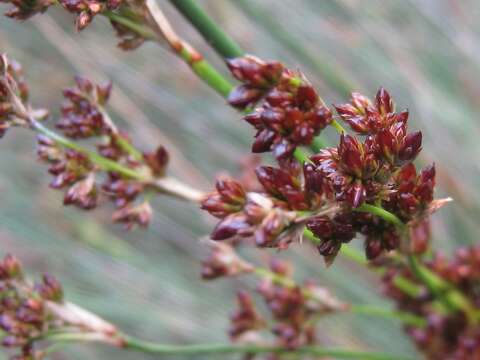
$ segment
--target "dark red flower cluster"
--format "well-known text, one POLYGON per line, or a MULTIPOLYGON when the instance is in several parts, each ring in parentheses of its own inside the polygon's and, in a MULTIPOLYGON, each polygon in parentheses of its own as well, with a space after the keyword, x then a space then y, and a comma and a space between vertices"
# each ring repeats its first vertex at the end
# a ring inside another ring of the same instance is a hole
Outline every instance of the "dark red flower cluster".
POLYGON ((424 168, 418 175, 415 167, 413 163, 409 163, 401 168, 394 176, 394 180, 395 192, 385 200, 385 208, 393 212, 405 222, 407 222, 424 213, 427 209, 429 205, 433 200, 433 196, 435 185, 435 169, 434 165, 424 168))
POLYGON ((70 149, 65 150, 52 140, 44 135, 40 134, 37 137, 38 144, 37 153, 40 159, 48 163, 49 167, 48 171, 55 177, 50 184, 51 188, 60 189, 67 188, 64 198, 64 204, 67 205, 73 204, 83 209, 93 209, 97 204, 97 199, 98 191, 95 180, 95 166, 92 164, 87 155, 81 153, 70 149))
POLYGON ((304 191, 300 183, 283 170, 260 166, 257 170, 257 177, 264 187, 266 193, 245 192, 241 184, 231 179, 223 178, 217 181, 216 190, 207 196, 202 202, 202 208, 221 219, 211 234, 212 240, 223 240, 235 237, 249 237, 253 236, 257 245, 263 247, 273 247, 284 248, 293 240, 301 234, 301 227, 295 226, 297 215, 292 209, 299 209, 304 208, 305 203, 304 191))
MULTIPOLYGON (((81 30, 88 26, 96 15, 106 10, 112 11, 118 8, 121 4, 123 0, 60 0, 59 4, 64 7, 67 11, 76 15, 75 23, 75 27, 77 31, 81 30)), ((56 1, 52 0, 1 0, 0 2, 9 3, 13 6, 4 14, 8 17, 18 20, 25 20, 39 13, 43 13, 51 6, 56 4, 56 1)))
POLYGON ((242 109, 253 106, 265 96, 279 81, 285 69, 282 63, 275 61, 270 61, 266 62, 254 56, 248 55, 246 56, 227 60, 227 64, 233 76, 244 84, 235 88, 229 95, 229 103, 233 106, 242 109))
POLYGON ((428 234, 428 209, 432 201, 435 184, 435 170, 433 166, 427 167, 417 176, 416 169, 412 162, 421 150, 421 132, 407 133, 408 112, 395 113, 393 101, 387 91, 381 88, 377 94, 375 104, 362 95, 354 92, 351 103, 336 106, 337 112, 354 130, 365 137, 363 141, 356 137, 342 134, 338 147, 323 149, 317 154, 311 157, 316 174, 322 183, 324 195, 334 194, 334 199, 344 207, 340 216, 314 218, 306 223, 314 234, 322 240, 318 250, 329 261, 335 257, 342 243, 349 242, 358 232, 366 236, 365 245, 367 258, 372 259, 378 257, 382 252, 398 248, 400 241, 400 234, 394 226, 373 215, 356 213, 355 209, 367 204, 380 206, 394 214, 402 221, 410 224, 417 241, 416 251, 425 250, 428 234))
MULTIPOLYGON (((98 15, 107 12, 114 12, 121 17, 136 25, 140 28, 149 26, 149 21, 145 13, 142 3, 136 2, 128 2, 121 0, 59 0, 58 3, 66 10, 75 16, 75 29, 78 31, 85 29, 93 20, 98 15)), ((56 0, 0 0, 0 2, 13 5, 5 14, 6 16, 20 21, 25 20, 39 13, 43 13, 51 6, 57 4, 56 0)), ((124 50, 133 50, 140 46, 146 39, 145 34, 140 31, 138 32, 132 30, 128 27, 112 18, 110 18, 110 22, 120 40, 118 46, 124 50)))
MULTIPOLYGON (((257 292, 264 300, 271 315, 272 321, 266 321, 260 316, 255 308, 252 297, 245 292, 239 292, 238 297, 239 308, 231 318, 230 336, 235 341, 247 341, 252 342, 260 340, 260 330, 268 329, 276 337, 275 345, 288 349, 294 349, 298 347, 316 343, 314 315, 316 316, 343 309, 343 305, 335 299, 324 289, 311 282, 307 282, 303 286, 295 285, 292 279, 292 268, 290 264, 278 259, 273 259, 270 263, 270 269, 272 276, 266 276, 257 287, 257 292)), ((269 359, 277 359, 272 353, 269 359)))
MULTIPOLYGON (((255 170, 257 179, 261 186, 261 191, 246 193, 240 184, 232 180, 220 180, 217 184, 217 190, 206 197, 201 207, 221 219, 212 234, 212 240, 222 240, 236 236, 245 237, 254 235, 257 246, 284 247, 301 233, 301 226, 294 225, 305 223, 310 231, 321 240, 318 249, 328 264, 332 262, 343 243, 347 243, 358 234, 364 235, 366 254, 369 259, 374 259, 383 253, 399 247, 402 235, 396 226, 375 215, 355 211, 364 204, 380 206, 396 216, 410 228, 411 242, 410 250, 420 254, 428 248, 429 222, 435 184, 435 170, 433 166, 426 167, 418 176, 413 162, 421 147, 421 132, 407 133, 408 112, 395 113, 393 102, 387 91, 380 89, 376 95, 376 106, 360 94, 354 94, 351 104, 337 106, 337 111, 354 129, 365 136, 364 140, 342 133, 338 147, 323 149, 302 166, 290 161, 280 161, 280 168, 260 166, 255 170), (304 221, 297 221, 303 212, 309 212, 304 221)), ((268 65, 253 59, 236 59, 233 69, 237 77, 266 87, 273 82, 262 79, 260 69, 268 65)), ((265 96, 270 96, 271 88, 265 96)))
POLYGON ((36 358, 32 343, 36 339, 47 332, 54 323, 54 319, 49 315, 46 306, 46 302, 61 302, 63 297, 62 287, 56 279, 45 274, 41 282, 31 287, 24 279, 21 265, 17 259, 11 255, 7 255, 0 263, 0 327, 5 333, 1 342, 4 347, 9 348, 19 348, 22 354, 15 356, 11 359, 32 359, 36 358))
MULTIPOLYGON (((304 288, 298 286, 288 287, 276 284, 272 279, 264 279, 256 289, 263 298, 275 321, 275 324, 271 330, 276 337, 279 345, 290 349, 315 343, 315 328, 313 323, 309 325, 309 321, 314 314, 319 310, 313 302, 309 302, 304 288)), ((275 258, 270 265, 271 271, 277 275, 284 278, 290 279, 292 270, 290 265, 275 258)))
MULTIPOLYGON (((405 329, 415 342, 418 348, 428 359, 463 360, 476 359, 480 357, 480 330, 479 326, 468 321, 464 313, 460 312, 442 312, 435 303, 436 297, 414 277, 410 269, 404 265, 390 266, 382 280, 385 294, 394 300, 399 309, 423 317, 428 321, 425 327, 409 325, 405 329), (415 296, 405 294, 396 287, 394 280, 397 276, 401 276, 417 284, 421 291, 415 296)), ((462 248, 457 251, 454 258, 450 260, 441 255, 435 255, 432 261, 425 262, 426 266, 436 274, 451 284, 465 296, 474 305, 476 309, 480 308, 480 294, 477 287, 480 282, 480 246, 468 248, 462 248)))
POLYGON ((65 135, 71 138, 86 138, 94 136, 105 135, 112 133, 115 129, 112 129, 112 125, 107 116, 102 109, 108 100, 110 96, 112 86, 111 81, 104 85, 96 85, 86 78, 77 76, 75 78, 76 87, 68 88, 63 91, 66 100, 62 105, 61 109, 62 117, 57 121, 56 126, 58 129, 62 130, 65 135))
POLYGON ((280 62, 265 62, 253 56, 240 57, 227 62, 233 75, 243 83, 230 93, 229 102, 232 106, 243 109, 250 107, 263 99, 263 104, 244 118, 257 130, 252 148, 253 152, 257 153, 273 151, 275 156, 280 159, 290 158, 296 147, 300 145, 309 145, 313 140, 332 120, 331 111, 323 104, 316 91, 301 73, 297 73, 285 68, 280 62))
MULTIPOLYGON (((17 98, 24 104, 28 104, 29 90, 23 75, 23 71, 21 65, 15 61, 8 59, 6 55, 0 53, 0 137, 3 137, 10 126, 25 126, 26 124, 25 115, 22 110, 18 108, 19 104, 15 102, 10 94, 14 93, 17 98)), ((31 116, 32 116, 36 119, 44 119, 49 113, 45 110, 36 110, 30 109, 31 116)))
POLYGON ((76 30, 78 31, 83 29, 89 25, 95 16, 105 10, 114 10, 118 8, 122 2, 122 0, 60 0, 60 4, 68 11, 74 14, 76 14, 75 25, 76 30))
MULTIPOLYGON (((117 209, 112 216, 114 222, 124 223, 126 228, 130 229, 136 225, 147 226, 152 216, 152 210, 148 201, 137 202, 142 193, 149 188, 148 184, 120 171, 111 170, 106 173, 101 173, 102 167, 94 164, 90 157, 90 153, 66 148, 46 135, 38 135, 38 151, 39 158, 50 164, 49 171, 55 177, 51 184, 52 188, 67 189, 64 199, 64 205, 74 205, 83 209, 91 209, 97 206, 99 195, 104 194, 111 199, 117 209)), ((60 129, 69 137, 75 139, 83 139, 102 135, 100 142, 97 146, 98 153, 106 159, 101 161, 112 161, 129 171, 140 174, 146 178, 155 179, 164 176, 169 157, 167 151, 161 145, 156 151, 141 153, 134 148, 127 136, 117 131, 114 125, 103 108, 109 98, 111 90, 111 83, 104 86, 95 85, 90 80, 80 77, 76 77, 76 86, 65 90, 64 94, 67 100, 62 107, 62 116, 55 126, 60 129)))

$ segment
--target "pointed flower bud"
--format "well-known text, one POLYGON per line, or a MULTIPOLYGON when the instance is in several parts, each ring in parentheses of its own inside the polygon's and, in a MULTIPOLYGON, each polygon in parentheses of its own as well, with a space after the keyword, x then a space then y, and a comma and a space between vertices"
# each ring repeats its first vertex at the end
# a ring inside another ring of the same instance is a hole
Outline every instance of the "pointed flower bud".
POLYGON ((368 98, 361 94, 357 93, 352 93, 352 98, 350 103, 345 104, 335 105, 338 114, 356 133, 363 135, 371 135, 383 130, 395 124, 401 123, 406 124, 408 117, 408 112, 395 113, 395 105, 389 93, 384 88, 380 88, 376 94, 375 103, 372 103, 368 98))

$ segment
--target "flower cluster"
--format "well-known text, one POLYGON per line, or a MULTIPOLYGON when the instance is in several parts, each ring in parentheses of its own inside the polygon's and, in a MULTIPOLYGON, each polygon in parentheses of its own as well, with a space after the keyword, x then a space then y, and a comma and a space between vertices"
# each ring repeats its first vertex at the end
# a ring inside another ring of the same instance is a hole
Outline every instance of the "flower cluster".
POLYGON ((55 320, 48 311, 47 302, 62 302, 63 294, 61 286, 56 279, 49 275, 45 275, 40 283, 33 285, 29 285, 24 278, 22 268, 18 260, 14 257, 10 255, 6 255, 0 263, 0 328, 6 333, 2 340, 2 345, 7 348, 19 348, 22 355, 14 358, 19 359, 29 359, 34 357, 33 341, 53 328, 55 320))
MULTIPOLYGON (((106 10, 112 11, 116 9, 122 4, 122 0, 59 0, 58 3, 69 12, 75 15, 75 27, 77 31, 81 30, 88 26, 96 15, 106 10)), ((43 13, 51 6, 56 4, 56 1, 52 0, 35 0, 31 1, 23 0, 1 0, 0 2, 9 3, 13 6, 4 14, 8 17, 18 20, 25 20, 39 13, 43 13)))
POLYGON ((337 148, 326 148, 311 157, 315 172, 323 179, 324 193, 334 195, 335 200, 342 205, 342 213, 330 218, 324 217, 315 217, 307 222, 307 226, 322 242, 319 247, 320 253, 328 259, 334 258, 342 243, 350 241, 358 233, 365 235, 366 256, 373 260, 383 252, 398 248, 402 235, 396 227, 376 216, 354 212, 364 204, 380 206, 392 213, 403 222, 409 224, 417 242, 416 251, 425 251, 428 234, 428 209, 432 202, 435 183, 435 166, 428 166, 418 175, 412 162, 420 151, 422 137, 420 132, 407 133, 408 112, 404 111, 396 114, 393 101, 387 91, 381 88, 377 93, 375 105, 367 98, 357 93, 353 93, 351 103, 335 106, 341 118, 347 122, 354 131, 365 136, 365 140, 350 135, 342 134, 337 148), (427 235, 420 241, 420 234, 427 235))
MULTIPOLYGON (((384 292, 387 296, 394 300, 398 308, 426 319, 428 323, 424 327, 409 325, 405 329, 408 334, 415 342, 420 351, 429 359, 441 359, 464 360, 480 358, 480 331, 477 325, 468 321, 464 313, 460 312, 443 311, 439 308, 436 296, 415 279, 410 269, 403 265, 390 266, 382 280, 384 292), (406 294, 398 289, 395 285, 394 278, 401 276, 418 285, 420 289, 416 296, 406 294)), ((453 259, 449 259, 439 254, 434 255, 433 260, 424 263, 428 268, 462 293, 476 308, 480 307, 480 295, 478 291, 478 284, 480 280, 480 247, 476 246, 469 248, 462 248, 457 251, 453 259)))
POLYGON ((96 207, 101 195, 111 200, 115 204, 116 210, 112 215, 113 221, 123 223, 128 230, 136 225, 147 226, 152 216, 152 210, 148 201, 142 199, 142 195, 148 191, 164 191, 156 182, 165 176, 165 172, 169 159, 168 152, 161 146, 151 152, 141 152, 134 147, 128 137, 117 129, 104 108, 110 96, 112 83, 97 85, 85 78, 77 76, 75 80, 75 86, 64 90, 65 101, 61 108, 61 117, 54 125, 65 134, 65 138, 47 128, 37 120, 46 116, 46 111, 33 110, 28 102, 28 90, 19 65, 8 61, 6 56, 1 56, 0 61, 0 131, 2 135, 7 128, 13 125, 28 127, 37 131, 38 157, 49 165, 48 172, 54 176, 50 186, 56 189, 65 189, 64 204, 77 206, 82 209, 88 210, 96 207), (96 151, 91 150, 70 140, 95 139, 96 151))
MULTIPOLYGON (((39 145, 38 152, 40 158, 51 164, 49 170, 55 177, 50 186, 57 188, 68 188, 63 201, 67 205, 73 204, 83 209, 93 209, 97 204, 98 194, 104 194, 113 201, 117 210, 111 215, 114 222, 124 223, 127 229, 131 229, 134 225, 147 226, 152 216, 152 210, 148 201, 137 202, 141 194, 148 190, 148 185, 143 181, 132 177, 120 171, 108 171, 101 185, 97 184, 96 178, 102 175, 100 166, 94 164, 87 154, 71 149, 65 150, 56 142, 45 136, 38 136, 39 145)), ((101 141, 97 146, 98 153, 104 157, 107 162, 111 160, 128 170, 147 178, 155 179, 164 176, 166 167, 168 163, 168 152, 161 146, 154 152, 139 153, 133 146, 127 136, 119 132, 103 108, 110 96, 111 88, 111 83, 102 86, 93 84, 90 80, 80 77, 76 77, 76 86, 63 91, 67 101, 62 105, 62 116, 56 124, 57 128, 63 131, 66 136, 75 139, 102 136, 101 141)))
POLYGON ((136 31, 125 25, 114 17, 118 16, 139 29, 144 28, 147 32, 150 24, 142 2, 115 0, 60 0, 57 2, 54 0, 0 0, 0 3, 5 3, 13 5, 5 14, 8 17, 21 21, 28 19, 37 14, 45 12, 48 8, 57 4, 57 3, 67 11, 75 16, 75 30, 80 31, 88 27, 96 16, 100 14, 104 14, 115 15, 113 17, 107 16, 120 41, 117 45, 124 50, 133 50, 140 46, 148 38, 142 30, 136 31))
POLYGON ((65 301, 61 284, 51 275, 45 274, 40 282, 32 284, 25 276, 21 265, 18 259, 11 255, 6 255, 0 262, 0 328, 4 333, 0 344, 7 349, 18 349, 20 353, 11 357, 12 360, 26 360, 43 359, 46 353, 42 347, 49 338, 49 334, 60 333, 87 334, 89 339, 119 346, 122 340, 118 336, 117 328, 95 315, 75 305, 65 301))
POLYGON ((278 62, 265 62, 253 56, 244 56, 246 57, 232 59, 227 62, 232 74, 243 83, 234 90, 229 97, 229 102, 232 106, 243 109, 254 105, 263 99, 263 103, 251 113, 243 118, 257 130, 252 148, 252 152, 259 153, 272 151, 278 159, 290 158, 296 147, 302 145, 309 145, 313 140, 332 120, 332 113, 322 102, 315 90, 302 74, 291 71, 278 62))
POLYGON ((123 0, 60 0, 60 4, 68 11, 76 15, 75 26, 78 31, 83 29, 89 25, 95 16, 105 10, 114 10, 118 8, 121 4, 123 0))
MULTIPOLYGON (((408 226, 411 242, 408 250, 417 253, 425 251, 428 247, 429 227, 428 217, 433 210, 433 194, 435 186, 435 169, 433 165, 425 168, 418 174, 413 161, 421 149, 421 132, 407 132, 408 111, 395 112, 395 106, 388 92, 382 88, 377 92, 375 103, 355 92, 350 103, 336 106, 337 113, 355 131, 363 138, 342 133, 337 147, 323 148, 301 167, 293 161, 279 160, 280 167, 258 166, 255 172, 261 188, 258 192, 246 192, 239 183, 232 180, 220 180, 217 184, 217 190, 206 197, 202 204, 202 208, 221 219, 211 236, 215 240, 222 240, 236 236, 247 237, 254 235, 257 245, 282 248, 301 236, 303 224, 319 239, 318 250, 328 263, 332 262, 343 244, 360 235, 365 236, 365 251, 368 259, 375 259, 384 252, 399 248, 404 231, 381 217, 364 211, 366 205, 384 209, 408 226)), ((279 71, 277 63, 265 63, 255 58, 247 57, 230 61, 230 66, 235 76, 244 82, 244 88, 261 90, 266 102, 280 91, 287 70, 279 71)), ((265 105, 254 114, 262 113, 269 105, 265 105)))
POLYGON ((205 197, 202 203, 202 208, 221 220, 216 226, 211 235, 212 240, 225 240, 233 237, 254 238, 257 246, 285 248, 292 241, 300 235, 303 227, 295 222, 298 216, 294 210, 307 208, 306 192, 298 180, 284 170, 267 167, 258 167, 257 172, 257 177, 264 189, 265 193, 245 192, 241 184, 229 178, 222 178, 217 181, 216 190, 205 197))
POLYGON ((67 136, 74 139, 81 138, 86 138, 94 136, 107 135, 115 131, 105 112, 101 110, 110 97, 112 86, 111 81, 104 85, 95 85, 87 78, 75 76, 75 87, 64 89, 63 94, 66 100, 62 105, 61 110, 62 117, 57 121, 56 126, 59 129, 67 136))
POLYGON ((39 158, 49 164, 48 172, 54 176, 49 186, 55 189, 68 188, 64 197, 64 205, 75 205, 80 208, 87 210, 96 207, 97 203, 98 191, 95 181, 95 166, 85 154, 70 149, 65 150, 60 147, 52 140, 44 135, 40 134, 37 137, 38 146, 37 151, 39 158))
MULTIPOLYGON (((334 311, 340 311, 345 309, 343 304, 330 295, 327 290, 310 281, 301 286, 294 283, 292 279, 292 268, 290 264, 278 259, 273 259, 270 263, 270 275, 264 278, 257 287, 257 292, 263 299, 271 315, 272 321, 267 322, 256 310, 253 299, 248 293, 241 291, 237 294, 239 308, 231 317, 230 335, 233 341, 239 342, 250 341, 261 341, 261 330, 268 330, 274 335, 276 345, 288 349, 294 349, 298 347, 317 343, 314 317, 334 311)), ((272 353, 268 359, 276 359, 272 353)))
MULTIPOLYGON (((25 118, 25 113, 24 104, 28 104, 29 90, 23 74, 23 70, 20 64, 7 58, 6 54, 0 54, 0 137, 3 137, 10 126, 26 126, 27 122, 25 118)), ((47 110, 39 109, 34 110, 29 107, 30 115, 36 119, 44 119, 48 114, 47 110)))

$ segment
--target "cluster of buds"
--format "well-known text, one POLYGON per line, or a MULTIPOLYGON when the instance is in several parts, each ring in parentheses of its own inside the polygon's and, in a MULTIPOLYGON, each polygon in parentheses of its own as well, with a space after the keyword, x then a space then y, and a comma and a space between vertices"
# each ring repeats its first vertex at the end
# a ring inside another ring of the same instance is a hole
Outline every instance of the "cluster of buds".
POLYGON ((217 181, 216 190, 206 196, 202 202, 202 208, 221 220, 216 226, 211 235, 212 240, 224 240, 236 237, 253 238, 257 246, 283 248, 300 236, 303 227, 295 210, 305 208, 306 204, 305 191, 299 182, 285 171, 268 167, 258 167, 256 176, 266 192, 261 193, 255 192, 246 192, 241 184, 229 178, 222 178, 217 181))
POLYGON ((75 23, 75 27, 78 32, 83 29, 89 25, 95 16, 105 10, 111 11, 116 9, 122 4, 122 0, 60 0, 60 4, 68 11, 76 15, 75 23))
POLYGON ((2 345, 7 348, 19 348, 21 351, 21 355, 14 358, 19 359, 27 359, 34 358, 35 351, 33 348, 33 341, 54 327, 54 319, 48 312, 46 302, 62 302, 62 289, 59 283, 52 277, 44 274, 43 281, 33 286, 26 283, 19 260, 8 254, 0 263, 0 327, 5 333, 2 339, 2 345))
POLYGON ((62 115, 55 125, 67 137, 74 140, 93 138, 97 141, 96 152, 81 146, 47 129, 38 121, 46 115, 45 111, 32 109, 28 102, 28 90, 19 65, 8 61, 4 54, 0 59, 0 133, 3 134, 7 128, 13 125, 28 127, 38 131, 37 141, 38 145, 37 152, 39 159, 49 164, 49 171, 54 177, 50 185, 54 189, 65 189, 64 205, 73 205, 86 210, 95 208, 99 202, 100 195, 104 195, 115 204, 116 209, 112 217, 115 222, 124 223, 128 230, 136 225, 147 226, 152 216, 152 210, 148 201, 142 201, 141 197, 148 190, 158 191, 154 182, 164 177, 169 158, 167 151, 161 146, 152 152, 140 152, 131 143, 127 136, 119 132, 104 109, 111 92, 111 84, 97 85, 83 77, 75 77, 75 86, 64 90, 65 101, 61 109, 62 115))
POLYGON ((95 181, 95 166, 85 154, 70 149, 64 150, 52 140, 44 135, 40 134, 37 137, 38 146, 37 151, 38 157, 49 164, 48 172, 54 176, 49 186, 55 189, 61 189, 68 188, 65 193, 64 200, 64 205, 73 205, 86 210, 94 208, 97 204, 98 190, 95 181))
MULTIPOLYGON (((39 139, 39 146, 38 153, 41 159, 45 160, 52 164, 49 171, 56 176, 51 185, 55 188, 69 187, 63 200, 66 205, 73 204, 84 209, 91 209, 97 205, 97 198, 100 193, 105 194, 115 204, 116 210, 112 216, 113 221, 125 224, 126 229, 132 229, 136 224, 144 227, 149 224, 152 216, 152 210, 148 201, 137 201, 142 193, 148 190, 148 186, 143 182, 110 170, 106 175, 101 185, 97 185, 96 179, 99 175, 100 168, 92 164, 88 156, 73 150, 63 151, 59 144, 42 135, 39 139)), ((132 155, 131 148, 136 152, 127 136, 119 132, 103 108, 110 96, 111 88, 111 83, 102 86, 93 84, 90 80, 80 77, 75 77, 76 86, 63 91, 67 100, 62 106, 62 116, 55 125, 67 136, 74 139, 102 136, 101 141, 97 146, 98 153, 108 159, 112 160, 128 169, 153 179, 164 176, 169 157, 165 148, 161 146, 154 152, 136 153, 132 155)))
POLYGON ((87 78, 75 76, 75 86, 70 88, 64 89, 63 94, 66 100, 62 105, 61 110, 62 117, 57 121, 56 126, 59 129, 67 136, 74 139, 81 138, 86 138, 94 136, 108 135, 116 131, 108 117, 102 110, 102 106, 104 106, 110 97, 112 86, 111 81, 104 85, 95 85, 87 78))
MULTIPOLYGON (((426 326, 418 326, 408 325, 405 329, 408 334, 415 342, 419 350, 429 359, 441 359, 464 360, 480 358, 480 332, 478 324, 468 320, 466 315, 459 311, 443 311, 439 308, 436 296, 416 280, 410 269, 405 266, 397 264, 389 267, 382 280, 384 292, 387 296, 394 300, 400 310, 424 317, 427 321, 426 326), (397 276, 401 276, 416 284, 421 289, 416 296, 408 295, 396 288, 394 280, 397 276)), ((457 251, 453 259, 449 259, 439 254, 435 255, 432 260, 424 263, 429 269, 462 293, 473 305, 477 310, 480 306, 480 295, 478 291, 478 285, 480 281, 480 247, 476 246, 469 248, 462 248, 457 251)))
POLYGON ((314 88, 301 73, 293 72, 277 62, 265 62, 253 56, 246 56, 226 61, 234 77, 243 82, 229 95, 229 102, 232 106, 243 109, 249 108, 263 99, 263 103, 250 114, 246 115, 244 119, 257 130, 252 148, 252 152, 259 153, 272 151, 278 159, 290 158, 296 147, 302 145, 309 145, 313 140, 332 120, 332 113, 322 102, 314 88))
POLYGON ((117 331, 115 327, 94 315, 75 305, 64 301, 62 286, 53 276, 45 274, 40 282, 32 284, 25 277, 20 262, 13 255, 6 255, 0 263, 0 328, 4 333, 1 342, 2 346, 9 349, 18 349, 20 353, 11 357, 12 360, 31 360, 43 358, 46 353, 41 349, 36 348, 37 342, 48 340, 48 334, 60 332, 88 333, 92 340, 99 341, 120 346, 121 339, 117 339, 117 331))
MULTIPOLYGON (((295 284, 292 279, 292 268, 290 264, 278 259, 272 259, 270 263, 271 276, 266 276, 257 287, 257 293, 263 298, 271 316, 271 321, 266 321, 259 314, 255 307, 252 296, 242 290, 237 296, 239 308, 231 317, 230 335, 233 341, 240 342, 247 341, 251 342, 260 341, 261 330, 269 330, 275 337, 275 345, 288 349, 293 349, 303 346, 317 343, 314 317, 332 312, 345 310, 345 305, 330 295, 327 290, 310 281, 301 286, 295 284)), ((270 354, 268 359, 277 359, 274 355, 270 354)))
MULTIPOLYGON (((421 132, 407 133, 408 112, 395 113, 393 102, 388 92, 381 88, 377 93, 375 105, 362 95, 354 93, 351 103, 337 106, 337 112, 356 132, 365 136, 365 140, 341 133, 339 146, 322 149, 301 167, 292 162, 279 161, 280 167, 258 166, 255 172, 261 188, 258 192, 246 192, 238 182, 223 179, 218 182, 216 191, 207 196, 201 206, 221 220, 211 235, 213 240, 222 240, 236 236, 247 237, 254 235, 257 245, 282 248, 300 236, 304 224, 320 241, 318 249, 327 263, 331 263, 338 253, 342 244, 350 241, 360 234, 365 237, 365 250, 368 259, 375 259, 383 253, 400 247, 403 231, 376 215, 357 211, 365 204, 379 206, 391 213, 408 226, 411 243, 407 250, 422 254, 427 248, 430 231, 428 216, 438 207, 433 200, 435 181, 435 169, 433 165, 425 168, 418 174, 412 162, 421 150, 421 132)), ((252 82, 263 83, 254 76, 261 66, 254 61, 250 72, 244 63, 249 64, 254 60, 237 59, 236 77, 252 78, 252 82)))
POLYGON ((38 120, 44 119, 48 114, 47 110, 40 109, 32 110, 29 105, 23 105, 28 104, 29 90, 23 74, 23 70, 20 64, 7 58, 6 54, 0 54, 0 137, 3 137, 10 126, 27 126, 29 122, 25 119, 27 108, 24 106, 28 106, 29 115, 38 120))
MULTIPOLYGON (((81 30, 88 26, 96 15, 106 10, 112 11, 118 8, 121 4, 123 0, 61 0, 57 2, 69 12, 75 15, 75 27, 77 31, 81 30)), ((1 0, 0 2, 9 3, 13 6, 4 14, 8 17, 18 20, 25 20, 39 13, 43 13, 51 6, 57 3, 55 0, 35 0, 31 1, 23 0, 1 0)))
MULTIPOLYGON (((145 13, 144 4, 141 2, 117 0, 59 0, 58 2, 54 0, 0 0, 1 3, 11 4, 13 6, 5 12, 5 16, 21 21, 28 19, 37 14, 45 12, 49 7, 58 4, 68 12, 75 16, 75 29, 78 31, 85 29, 93 20, 97 15, 108 12, 108 14, 116 14, 141 28, 144 26, 148 29, 149 23, 149 18, 145 13)), ((110 19, 111 24, 120 40, 118 46, 125 50, 130 50, 135 49, 147 39, 141 31, 134 31, 120 22, 113 18, 110 19)))

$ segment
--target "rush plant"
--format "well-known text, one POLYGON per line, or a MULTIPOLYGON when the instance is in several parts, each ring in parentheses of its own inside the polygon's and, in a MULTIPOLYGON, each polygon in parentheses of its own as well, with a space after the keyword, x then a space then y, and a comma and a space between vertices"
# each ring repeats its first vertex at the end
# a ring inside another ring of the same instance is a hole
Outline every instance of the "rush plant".
POLYGON ((150 203, 154 196, 169 196, 190 202, 218 219, 207 244, 211 252, 202 263, 202 277, 206 280, 250 275, 259 279, 255 291, 266 305, 264 313, 258 309, 250 290, 238 289, 236 309, 230 319, 230 344, 206 344, 181 346, 147 342, 131 337, 109 322, 68 301, 59 282, 47 274, 36 284, 25 276, 19 260, 7 254, 0 264, 0 321, 2 344, 15 359, 42 359, 66 342, 98 342, 120 348, 149 353, 189 355, 242 353, 246 358, 286 359, 293 355, 299 358, 400 359, 405 356, 325 347, 316 332, 318 320, 326 316, 348 313, 393 317, 404 324, 406 331, 427 359, 480 359, 480 293, 480 251, 479 247, 460 249, 451 260, 436 253, 430 241, 430 216, 451 199, 435 199, 435 165, 419 169, 413 162, 422 149, 422 132, 409 129, 409 112, 397 109, 390 93, 381 87, 373 98, 354 92, 346 103, 328 106, 303 73, 289 68, 279 61, 268 61, 244 54, 240 47, 214 23, 193 0, 171 0, 172 4, 191 22, 225 61, 233 79, 226 79, 177 33, 154 0, 0 0, 12 6, 5 15, 16 20, 25 20, 52 7, 60 7, 75 16, 75 29, 84 31, 96 17, 105 17, 110 21, 123 49, 134 50, 146 41, 165 44, 189 66, 198 78, 224 98, 255 131, 251 153, 272 153, 276 166, 260 165, 251 171, 256 179, 217 178, 213 191, 205 193, 168 174, 169 150, 157 143, 141 149, 112 121, 107 111, 112 84, 99 84, 80 76, 75 77, 73 86, 63 90, 64 101, 59 119, 50 119, 48 110, 34 108, 35 96, 30 96, 25 75, 19 64, 5 54, 0 56, 0 135, 22 128, 36 133, 38 158, 52 176, 50 187, 64 192, 64 205, 89 210, 109 202, 113 203, 112 222, 121 223, 128 231, 138 227, 147 227, 154 212, 150 203), (264 268, 240 255, 240 247, 273 248, 287 252, 290 244, 302 242, 302 246, 315 248, 328 267, 342 254, 360 262, 379 274, 384 294, 397 305, 397 311, 348 304, 314 281, 295 282, 292 276, 293 264, 274 258, 264 268), (325 146, 321 133, 328 126, 338 131, 338 143, 330 147, 325 146), (364 243, 366 261, 348 243, 361 239, 364 243))

